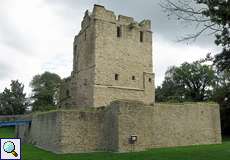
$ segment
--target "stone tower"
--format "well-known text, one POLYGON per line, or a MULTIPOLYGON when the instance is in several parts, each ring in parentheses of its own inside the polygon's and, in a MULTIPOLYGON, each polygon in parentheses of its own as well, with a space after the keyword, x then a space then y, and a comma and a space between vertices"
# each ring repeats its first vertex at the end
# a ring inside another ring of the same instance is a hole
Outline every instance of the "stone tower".
POLYGON ((94 107, 107 106, 111 102, 118 99, 122 99, 142 101, 146 104, 154 104, 154 77, 152 59, 152 39, 151 24, 150 20, 144 20, 140 23, 136 22, 133 18, 121 15, 117 17, 113 12, 105 9, 104 6, 94 5, 92 13, 86 12, 83 20, 81 24, 81 32, 75 37, 73 45, 73 70, 71 76, 65 79, 60 90, 60 102, 61 106, 71 107, 94 107))
POLYGON ((135 22, 131 17, 121 16, 116 17, 113 12, 106 10, 103 6, 95 5, 92 13, 86 12, 82 23, 82 27, 80 33, 75 38, 73 46, 73 70, 71 76, 65 79, 60 88, 60 104, 63 108, 49 112, 35 114, 29 117, 25 117, 26 121, 31 118, 32 124, 16 126, 16 134, 24 142, 35 144, 40 148, 57 153, 76 153, 102 151, 128 152, 137 151, 141 151, 153 148, 176 146, 183 146, 203 144, 217 144, 221 143, 221 130, 219 108, 217 104, 200 103, 186 104, 154 104, 154 108, 151 104, 154 103, 154 75, 152 71, 152 33, 150 30, 150 21, 146 20, 139 23, 135 22), (87 107, 99 107, 93 109, 87 107))

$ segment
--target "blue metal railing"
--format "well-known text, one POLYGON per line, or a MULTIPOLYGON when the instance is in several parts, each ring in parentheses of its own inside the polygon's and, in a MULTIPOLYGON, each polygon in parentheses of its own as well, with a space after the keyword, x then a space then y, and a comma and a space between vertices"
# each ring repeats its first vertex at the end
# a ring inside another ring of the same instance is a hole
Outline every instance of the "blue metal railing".
POLYGON ((26 125, 30 125, 32 121, 30 120, 16 120, 18 121, 13 121, 5 122, 7 121, 3 122, 5 121, 0 121, 0 127, 3 126, 11 126, 26 125))

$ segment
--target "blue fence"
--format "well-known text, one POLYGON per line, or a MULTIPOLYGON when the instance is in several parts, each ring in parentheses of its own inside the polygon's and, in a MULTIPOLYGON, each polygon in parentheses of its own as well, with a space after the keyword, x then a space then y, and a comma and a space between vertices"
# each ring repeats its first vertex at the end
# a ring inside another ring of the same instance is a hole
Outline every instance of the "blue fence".
POLYGON ((16 121, 4 122, 0 122, 0 127, 3 126, 12 126, 25 125, 30 125, 32 121, 30 120, 20 120, 16 121))

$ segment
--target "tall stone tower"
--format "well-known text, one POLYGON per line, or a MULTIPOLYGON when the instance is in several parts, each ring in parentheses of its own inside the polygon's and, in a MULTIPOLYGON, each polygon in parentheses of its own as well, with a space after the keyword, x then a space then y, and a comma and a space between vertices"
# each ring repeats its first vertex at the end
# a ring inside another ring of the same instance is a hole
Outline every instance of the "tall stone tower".
POLYGON ((149 20, 145 20, 139 23, 135 22, 133 18, 119 15, 117 18, 112 11, 106 10, 103 6, 95 5, 92 13, 86 12, 82 24, 81 32, 75 37, 73 45, 73 70, 71 76, 65 79, 60 88, 60 105, 63 109, 33 115, 31 124, 16 127, 16 133, 24 142, 33 143, 40 148, 57 153, 76 153, 102 151, 111 151, 120 152, 141 151, 157 147, 182 146, 204 144, 216 144, 221 143, 221 128, 220 121, 219 106, 215 104, 203 104, 199 103, 195 104, 154 104, 154 108, 150 104, 154 103, 154 75, 152 72, 152 34, 149 20), (96 110, 88 107, 98 107, 96 110), (142 101, 143 103, 136 102, 132 100, 142 101))
POLYGON ((152 59, 152 39, 151 24, 150 20, 144 20, 140 23, 136 22, 133 18, 121 15, 117 17, 113 12, 105 9, 104 6, 95 5, 91 14, 87 10, 81 25, 81 32, 75 37, 73 45, 73 70, 71 76, 65 79, 60 90, 60 102, 61 106, 71 107, 96 107, 105 106, 118 99, 122 99, 142 101, 146 104, 154 104, 154 77, 152 59))

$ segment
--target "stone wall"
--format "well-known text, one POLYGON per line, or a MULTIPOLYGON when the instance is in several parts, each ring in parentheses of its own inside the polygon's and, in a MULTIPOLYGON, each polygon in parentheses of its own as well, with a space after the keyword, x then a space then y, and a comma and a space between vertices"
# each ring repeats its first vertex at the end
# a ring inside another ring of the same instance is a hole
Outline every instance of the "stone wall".
POLYGON ((156 142, 154 142, 154 146, 158 147, 165 146, 180 146, 191 145, 208 144, 212 144, 221 143, 221 131, 220 118, 219 107, 217 104, 199 103, 192 104, 177 105, 161 104, 157 104, 155 110, 154 115, 155 117, 153 122, 154 126, 154 138, 159 140, 156 142))
POLYGON ((41 148, 57 153, 72 153, 87 152, 107 150, 107 141, 110 137, 109 136, 112 131, 111 129, 107 130, 107 128, 111 128, 110 124, 108 121, 111 114, 109 112, 105 115, 105 110, 98 110, 91 109, 82 111, 80 110, 63 110, 37 114, 33 116, 32 122, 32 126, 25 125, 16 127, 16 133, 17 137, 21 138, 23 143, 30 143, 35 145, 40 148, 41 148), (105 117, 108 117, 106 122, 105 117))
POLYGON ((80 152, 99 151, 104 150, 106 149, 105 142, 105 138, 103 128, 104 130, 104 112, 102 111, 62 111, 61 113, 62 117, 61 118, 62 122, 61 131, 61 137, 62 137, 60 142, 62 153, 73 153, 80 152))
POLYGON ((114 13, 105 9, 104 7, 95 7, 92 14, 95 19, 95 32, 96 36, 95 43, 95 79, 94 102, 94 106, 105 106, 114 100, 124 98, 122 99, 138 100, 143 102, 149 104, 154 102, 154 75, 152 71, 153 66, 152 61, 152 35, 150 21, 149 21, 148 25, 144 26, 134 21, 133 17, 130 17, 119 15, 117 20, 114 13), (140 32, 143 32, 143 42, 140 42, 140 32), (120 37, 117 36, 117 28, 120 27, 120 37), (145 92, 146 88, 152 89, 151 92, 145 92), (118 75, 118 80, 114 79, 116 74, 118 75), (148 81, 150 77, 152 81, 148 81), (148 75, 144 73, 150 73, 148 75))
POLYGON ((221 143, 221 137, 220 120, 219 109, 218 105, 214 104, 199 103, 175 105, 176 104, 157 104, 153 107, 149 106, 142 106, 141 108, 139 104, 136 105, 128 102, 116 102, 112 104, 115 108, 119 108, 118 111, 118 131, 119 146, 118 147, 120 152, 124 152, 133 150, 137 151, 144 150, 148 148, 162 147, 181 146, 193 145, 206 144, 212 144, 221 143), (137 143, 133 145, 129 144, 128 139, 132 135, 137 135, 138 139, 137 143))
POLYGON ((143 103, 134 101, 119 100, 112 103, 107 107, 94 109, 70 110, 63 110, 34 115, 31 127, 19 127, 17 135, 22 136, 27 136, 28 142, 35 144, 39 147, 58 153, 77 153, 82 152, 105 151, 125 152, 134 151, 139 151, 151 148, 160 147, 185 146, 189 145, 210 144, 216 144, 221 143, 221 137, 219 107, 215 104, 198 103, 190 104, 182 104, 178 105, 174 104, 157 104, 154 106, 145 106, 143 103), (137 142, 131 145, 129 140, 131 135, 137 135, 137 142))
MULTIPOLYGON (((15 136, 21 138, 22 143, 26 143, 30 142, 31 136, 30 138, 31 124, 28 124, 24 125, 26 124, 23 125, 15 126, 15 136)), ((31 121, 32 120, 32 116, 34 115, 31 114, 27 114, 29 115, 25 115, 15 116, 15 119, 14 120, 12 119, 14 121, 18 120, 22 120, 31 121)))
POLYGON ((58 101, 59 106, 66 107, 72 106, 71 105, 71 99, 70 95, 71 87, 71 77, 69 77, 64 79, 63 78, 61 85, 60 84, 58 92, 59 96, 58 101))
POLYGON ((87 11, 85 14, 82 24, 82 26, 81 30, 77 36, 75 36, 74 43, 73 55, 74 59, 73 63, 72 82, 71 94, 72 102, 72 106, 79 108, 80 107, 89 107, 93 105, 93 90, 95 67, 95 56, 94 52, 95 49, 94 44, 95 46, 95 41, 94 22, 87 11))
POLYGON ((70 108, 95 107, 107 106, 113 101, 119 99, 124 95, 126 99, 133 100, 138 100, 148 104, 154 103, 154 78, 152 56, 152 41, 151 22, 148 20, 144 20, 140 23, 136 22, 133 18, 121 15, 117 16, 111 11, 104 8, 103 6, 95 5, 91 14, 86 10, 82 23, 82 27, 79 33, 74 39, 73 56, 73 70, 70 79, 69 84, 63 84, 60 93, 66 93, 66 90, 70 88, 70 98, 66 99, 64 94, 60 94, 60 99, 64 100, 60 105, 64 108, 72 107, 70 108), (120 36, 117 35, 118 28, 120 28, 120 36), (143 34, 141 42, 141 34, 143 34), (115 79, 115 75, 117 75, 117 79, 115 79))
POLYGON ((60 143, 62 138, 61 135, 61 113, 59 112, 54 112, 56 111, 52 112, 38 114, 35 114, 32 119, 32 123, 31 126, 17 126, 16 130, 18 137, 22 138, 24 143, 30 143, 35 145, 38 147, 57 153, 61 153, 60 143), (20 137, 23 135, 25 137, 20 137))

